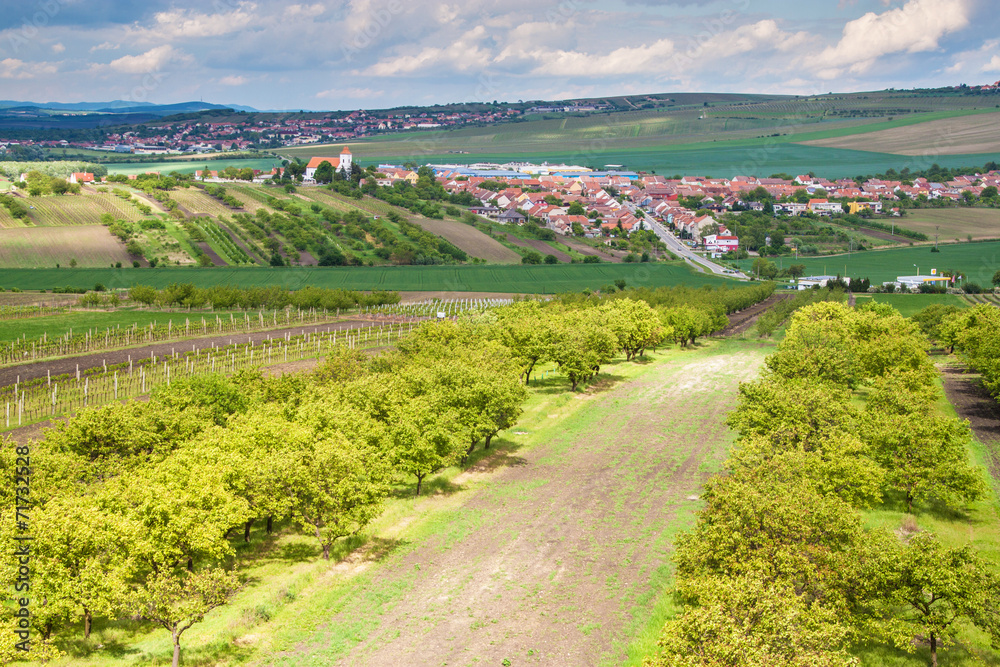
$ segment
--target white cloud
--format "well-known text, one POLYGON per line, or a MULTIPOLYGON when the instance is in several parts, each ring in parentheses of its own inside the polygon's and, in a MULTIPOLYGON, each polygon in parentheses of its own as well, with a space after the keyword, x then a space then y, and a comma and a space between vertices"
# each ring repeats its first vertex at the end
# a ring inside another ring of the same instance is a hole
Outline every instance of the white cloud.
POLYGON ((220 85, 231 86, 240 86, 245 84, 250 80, 244 76, 229 75, 221 78, 218 82, 220 85))
POLYGON ((316 94, 316 97, 320 99, 367 99, 384 95, 384 91, 380 90, 374 90, 370 88, 362 88, 353 87, 349 88, 324 90, 316 94))
MULTIPOLYGON (((163 45, 152 49, 142 54, 131 56, 124 56, 108 63, 106 67, 114 71, 129 74, 143 74, 162 70, 168 63, 182 61, 191 61, 190 57, 176 50, 171 45, 163 45)), ((99 70, 104 66, 97 66, 99 70)))
POLYGON ((132 34, 139 39, 160 41, 178 39, 198 39, 221 36, 244 30, 256 22, 258 17, 256 4, 242 1, 234 11, 214 14, 204 14, 182 9, 174 9, 163 12, 159 12, 154 15, 154 24, 148 27, 133 29, 132 34))
POLYGON ((492 59, 492 54, 478 43, 486 36, 486 29, 480 25, 467 32, 448 47, 426 47, 416 54, 400 56, 376 63, 366 70, 365 74, 376 76, 398 76, 436 68, 463 71, 485 67, 492 59))
POLYGON ((315 18, 325 13, 326 9, 321 3, 307 5, 303 4, 292 4, 284 12, 285 17, 292 17, 315 18))
POLYGON ((0 79, 14 79, 18 80, 33 79, 40 75, 51 75, 56 73, 57 67, 51 63, 41 62, 25 62, 18 59, 8 58, 0 61, 0 79))
POLYGON ((860 74, 870 69, 881 56, 901 52, 914 53, 938 49, 940 39, 947 34, 965 27, 969 24, 970 0, 910 0, 904 6, 878 14, 871 12, 846 24, 840 41, 834 46, 830 46, 817 55, 805 59, 806 66, 817 69, 820 77, 826 79, 835 78, 848 71, 854 74, 860 74))
POLYGON ((751 24, 741 26, 731 31, 718 33, 707 39, 698 39, 694 50, 702 57, 713 59, 720 59, 744 53, 768 51, 772 50, 787 51, 798 48, 813 38, 806 32, 789 33, 782 30, 774 20, 767 19, 751 24))
POLYGON ((629 74, 659 70, 664 60, 675 53, 674 43, 668 39, 661 39, 652 44, 633 47, 622 47, 605 54, 565 50, 549 51, 541 48, 528 53, 538 64, 532 73, 537 75, 590 77, 629 74))
POLYGON ((90 48, 90 52, 94 53, 93 52, 105 50, 116 50, 120 48, 120 44, 116 43, 113 43, 109 41, 104 42, 90 48))
POLYGON ((1000 72, 1000 55, 993 55, 992 59, 981 68, 981 72, 1000 72))
POLYGON ((57 43, 51 46, 52 50, 52 51, 57 54, 64 52, 67 48, 61 43, 57 43))

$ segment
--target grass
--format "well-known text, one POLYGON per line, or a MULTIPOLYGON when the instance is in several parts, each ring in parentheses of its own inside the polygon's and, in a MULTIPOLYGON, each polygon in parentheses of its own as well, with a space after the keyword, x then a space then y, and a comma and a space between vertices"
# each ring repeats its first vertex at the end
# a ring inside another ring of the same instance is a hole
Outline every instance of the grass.
POLYGON ((878 303, 887 303, 893 307, 905 317, 909 317, 932 304, 953 305, 963 309, 970 306, 969 302, 960 295, 938 294, 876 294, 872 295, 859 294, 855 295, 857 306, 869 301, 874 301, 878 303))
MULTIPOLYGON (((45 334, 51 339, 64 335, 71 330, 76 334, 92 330, 102 332, 108 328, 120 327, 123 329, 137 323, 141 328, 155 322, 162 325, 171 320, 177 325, 183 325, 186 318, 200 323, 202 317, 214 321, 215 316, 226 317, 230 311, 194 312, 190 313, 178 311, 171 312, 124 309, 113 311, 88 311, 78 310, 61 314, 13 320, 0 320, 0 342, 8 342, 25 335, 29 341, 45 334)), ((244 311, 231 311, 237 313, 241 319, 244 311)))
MULTIPOLYGON (((822 257, 802 257, 797 260, 787 256, 780 258, 784 265, 799 263, 806 266, 806 275, 845 275, 851 277, 869 278, 873 283, 895 280, 898 276, 919 274, 930 275, 932 269, 957 271, 965 275, 967 279, 985 287, 990 285, 994 274, 1000 267, 1000 242, 957 243, 939 245, 940 253, 933 253, 927 245, 822 257)), ((751 262, 747 260, 740 263, 741 268, 749 269, 751 262)))
POLYGON ((599 289, 619 279, 634 287, 723 285, 727 281, 694 271, 678 263, 616 264, 594 264, 467 266, 343 267, 313 267, 279 268, 263 267, 229 268, 169 267, 161 268, 4 270, 0 287, 39 290, 68 285, 91 288, 97 281, 109 288, 125 288, 140 284, 163 288, 175 282, 192 283, 198 286, 228 285, 246 287, 275 285, 287 289, 297 289, 307 285, 357 290, 505 292, 539 294, 599 289))

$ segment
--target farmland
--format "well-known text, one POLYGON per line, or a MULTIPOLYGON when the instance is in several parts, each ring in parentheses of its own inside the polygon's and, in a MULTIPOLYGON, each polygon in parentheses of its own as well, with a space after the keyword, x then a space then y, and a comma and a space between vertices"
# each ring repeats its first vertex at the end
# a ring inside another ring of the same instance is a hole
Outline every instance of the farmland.
POLYGON ((32 207, 31 216, 34 223, 39 226, 96 225, 101 223, 101 215, 107 213, 117 218, 133 222, 143 218, 142 213, 133 205, 109 193, 97 192, 90 194, 75 196, 54 196, 28 197, 23 200, 25 204, 32 207))
MULTIPOLYGON (((875 173, 892 168, 924 169, 934 162, 949 167, 980 165, 996 157, 997 151, 988 143, 981 147, 977 140, 1000 116, 980 100, 955 96, 913 95, 883 92, 721 105, 533 119, 520 122, 450 131, 416 132, 351 142, 360 162, 464 162, 525 160, 539 162, 547 160, 586 165, 623 164, 631 169, 656 171, 661 174, 696 174, 730 177, 738 174, 763 175, 778 172, 800 173, 808 170, 829 178, 875 173), (870 148, 865 137, 887 131, 898 132, 907 137, 924 137, 923 149, 908 138, 910 155, 896 154, 894 146, 870 148), (955 139, 929 156, 924 148, 935 149, 941 140, 932 123, 947 123, 955 139), (800 142, 838 141, 846 137, 854 143, 840 147, 804 145, 800 142)), ((334 150, 328 146, 314 145, 280 150, 281 155, 307 157, 334 150)))
POLYGON ((980 115, 966 116, 930 121, 920 124, 837 138, 815 140, 804 142, 809 145, 915 156, 931 150, 940 155, 979 153, 1000 153, 1000 112, 980 115))
MULTIPOLYGON (((786 256, 782 260, 784 267, 797 262, 806 266, 806 275, 843 275, 862 278, 867 277, 874 283, 894 280, 901 275, 930 274, 931 269, 956 271, 965 274, 969 280, 988 287, 994 274, 1000 267, 1000 242, 957 243, 941 244, 939 253, 931 253, 932 246, 926 245, 875 251, 857 252, 852 254, 813 258, 802 257, 797 260, 786 256)), ((748 271, 751 262, 745 259, 739 265, 748 271)))
POLYGON ((904 218, 896 222, 905 228, 927 234, 931 240, 938 233, 941 241, 966 240, 970 234, 974 240, 983 239, 1000 239, 1000 209, 970 208, 929 209, 910 209, 904 218))
POLYGON ((497 241, 472 226, 452 220, 438 220, 421 217, 412 217, 412 221, 420 225, 423 229, 446 239, 472 256, 482 258, 492 263, 517 263, 521 262, 521 256, 502 245, 497 241))
MULTIPOLYGON (((40 269, 44 275, 50 268, 48 289, 68 284, 62 277, 72 281, 68 274, 73 269, 54 269, 57 263, 64 267, 69 267, 71 261, 75 259, 80 267, 105 267, 120 262, 131 266, 132 259, 121 242, 110 234, 104 226, 79 225, 64 227, 24 228, 0 229, 0 266, 16 269, 40 269)), ((5 269, 2 280, 8 283, 5 287, 15 286, 9 279, 10 272, 5 269)), ((92 288, 98 280, 81 287, 92 288)), ((33 271, 25 270, 22 275, 31 275, 33 271)))
POLYGON ((212 171, 220 170, 230 167, 269 170, 281 164, 278 160, 269 158, 217 159, 208 160, 204 157, 192 158, 169 158, 161 161, 139 162, 111 163, 105 165, 108 169, 109 174, 123 174, 128 175, 152 172, 159 172, 165 174, 174 171, 181 173, 192 173, 202 170, 207 166, 212 171))
POLYGON ((172 283, 192 283, 199 286, 228 285, 247 287, 274 285, 288 289, 297 289, 307 285, 358 290, 550 293, 598 289, 621 278, 633 286, 667 286, 683 284, 695 286, 724 284, 721 279, 696 272, 678 263, 622 264, 597 264, 456 266, 342 267, 301 267, 283 268, 259 267, 237 268, 158 267, 154 269, 86 269, 4 270, 1 287, 38 290, 67 285, 91 288, 98 281, 110 288, 129 287, 140 283, 162 288, 172 283))

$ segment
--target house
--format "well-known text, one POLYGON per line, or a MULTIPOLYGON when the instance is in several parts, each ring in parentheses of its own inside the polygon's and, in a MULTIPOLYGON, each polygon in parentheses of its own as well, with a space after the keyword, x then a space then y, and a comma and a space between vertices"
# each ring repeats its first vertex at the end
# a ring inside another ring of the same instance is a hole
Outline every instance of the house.
POLYGON ((69 183, 75 184, 92 183, 95 179, 93 173, 83 172, 73 172, 68 179, 69 183))
POLYGON ((500 215, 501 211, 499 208, 492 206, 476 206, 468 208, 471 213, 492 219, 496 218, 500 215))
POLYGON ((859 202, 852 202, 848 203, 848 212, 851 214, 856 214, 863 210, 868 210, 877 213, 881 213, 883 209, 882 202, 880 201, 861 201, 859 202))
POLYGON ((843 213, 842 204, 835 202, 829 202, 828 199, 823 198, 821 199, 810 199, 808 205, 809 210, 820 215, 830 215, 834 213, 843 213))
POLYGON ((345 146, 339 158, 321 157, 313 157, 307 165, 304 174, 304 178, 308 180, 314 180, 317 168, 324 162, 329 162, 336 171, 340 171, 346 174, 350 173, 352 165, 352 155, 349 147, 345 146))
POLYGON ((953 282, 953 277, 947 276, 937 275, 936 269, 932 269, 932 275, 902 276, 898 276, 894 284, 899 287, 905 287, 911 289, 919 289, 920 285, 927 284, 934 286, 947 287, 953 282))
POLYGON ((520 225, 526 222, 527 218, 515 208, 507 210, 497 216, 497 221, 502 224, 515 224, 520 225))
POLYGON ((706 251, 714 253, 724 253, 737 251, 739 244, 738 237, 730 235, 712 234, 704 237, 703 241, 706 251))
POLYGON ((774 209, 775 213, 784 213, 789 215, 796 216, 806 212, 808 208, 807 204, 805 204, 794 202, 790 202, 782 204, 775 204, 774 209))

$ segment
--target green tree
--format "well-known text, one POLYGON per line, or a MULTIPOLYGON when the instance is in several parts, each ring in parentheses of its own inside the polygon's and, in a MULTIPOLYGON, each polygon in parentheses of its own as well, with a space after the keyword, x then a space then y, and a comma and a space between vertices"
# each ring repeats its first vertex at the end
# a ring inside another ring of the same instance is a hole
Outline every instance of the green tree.
POLYGON ((568 215, 586 215, 586 210, 582 204, 578 201, 575 201, 570 204, 567 211, 568 215))
POLYGON ((1000 642, 1000 577, 993 573, 985 561, 968 546, 950 549, 945 547, 930 533, 921 532, 911 538, 909 544, 901 550, 896 570, 890 574, 887 588, 891 593, 891 600, 905 609, 903 619, 911 637, 926 637, 929 644, 932 666, 938 666, 938 649, 946 646, 955 634, 954 622, 964 619, 986 632, 997 646, 1000 642))
POLYGON ((334 170, 332 164, 328 161, 324 161, 319 164, 314 173, 314 179, 319 183, 329 183, 333 181, 334 170))

